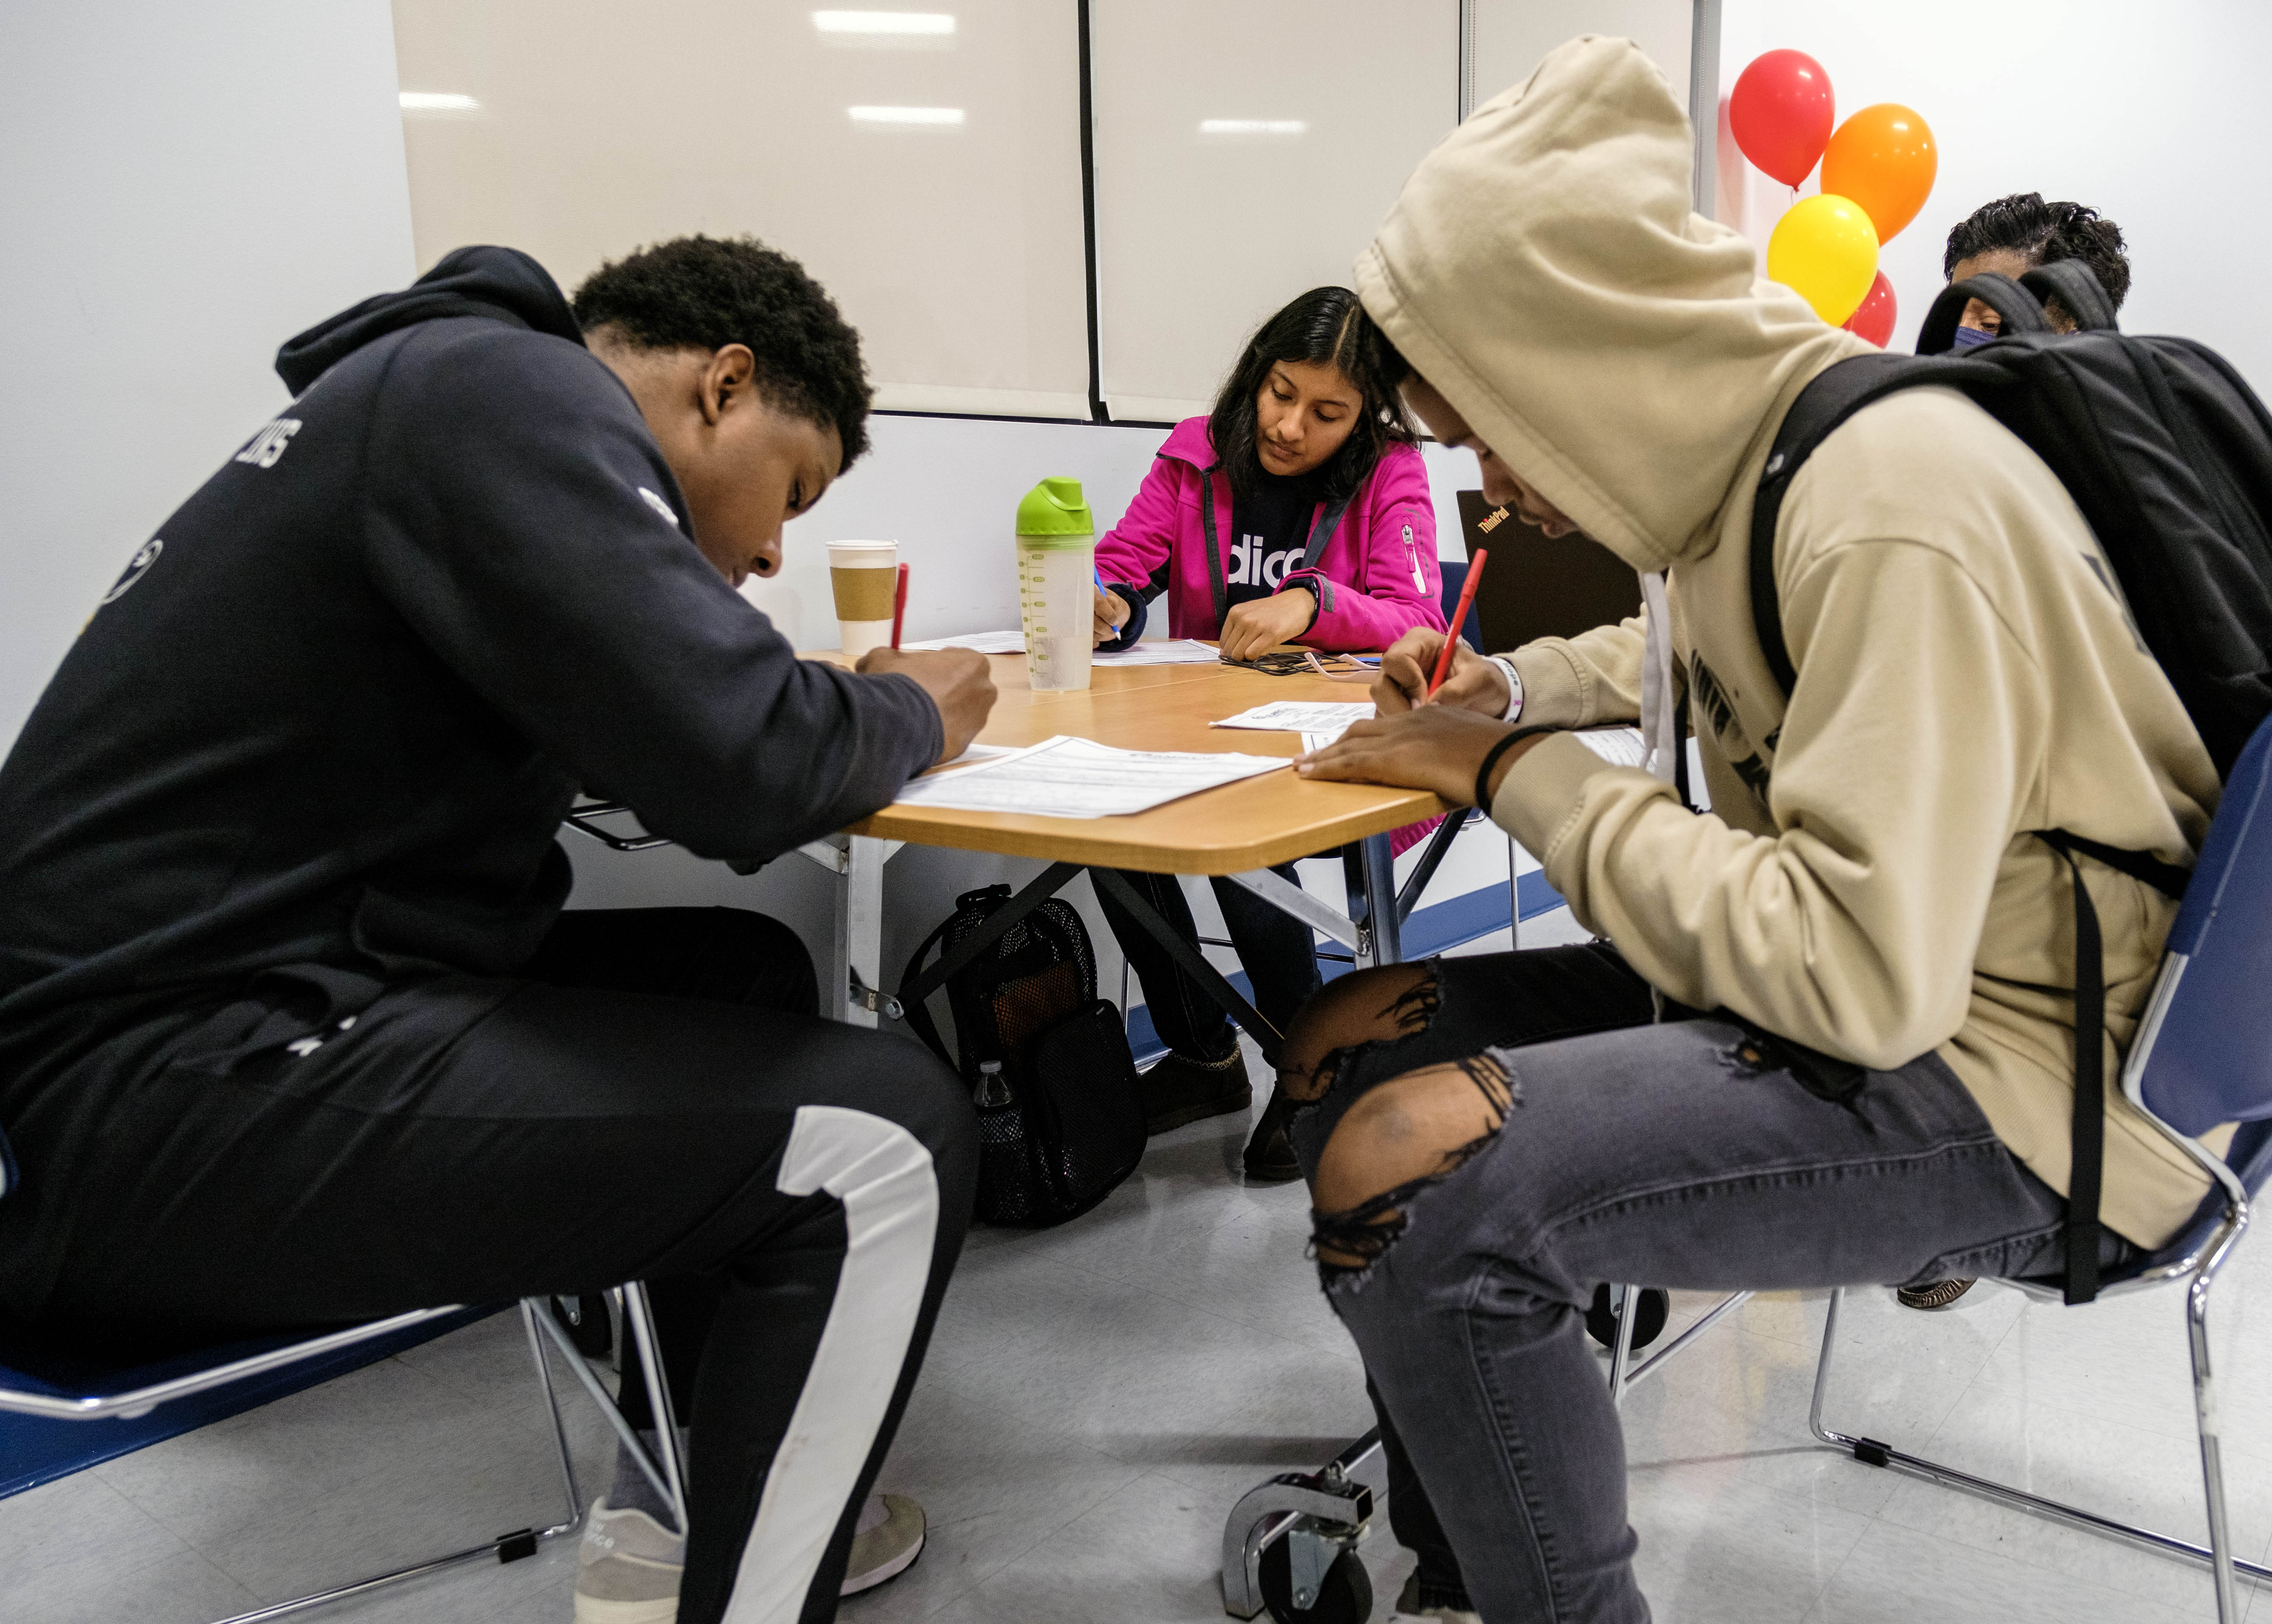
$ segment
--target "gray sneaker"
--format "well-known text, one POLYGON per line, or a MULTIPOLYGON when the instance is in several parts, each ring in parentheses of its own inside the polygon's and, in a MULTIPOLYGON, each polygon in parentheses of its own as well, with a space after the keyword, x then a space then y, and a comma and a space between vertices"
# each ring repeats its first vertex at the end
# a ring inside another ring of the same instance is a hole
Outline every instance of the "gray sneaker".
POLYGON ((863 1507, 856 1531, 840 1596, 849 1596, 878 1586, 910 1567, 923 1550, 926 1537, 926 1517, 920 1505, 910 1498, 893 1494, 871 1494, 863 1507))
POLYGON ((578 1554, 579 1574, 574 1593, 574 1624, 675 1624, 684 1564, 684 1540, 643 1511, 611 1509, 604 1496, 594 1504, 584 1527, 578 1554))

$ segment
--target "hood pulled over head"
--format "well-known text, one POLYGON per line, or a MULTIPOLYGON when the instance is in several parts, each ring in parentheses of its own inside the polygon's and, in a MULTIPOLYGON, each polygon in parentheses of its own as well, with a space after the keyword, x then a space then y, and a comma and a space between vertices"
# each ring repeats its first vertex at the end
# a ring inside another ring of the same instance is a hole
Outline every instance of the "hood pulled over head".
POLYGON ((275 368, 295 398, 337 361, 389 333, 427 320, 467 316, 515 321, 536 332, 583 344, 569 304, 552 278, 535 259, 520 250, 492 246, 470 246, 453 250, 407 289, 375 295, 290 339, 279 349, 275 368))
POLYGON ((1872 349, 1865 340, 1824 324, 1796 293, 1759 279, 1752 244, 1738 232, 1693 213, 1691 204, 1692 136, 1688 121, 1661 71, 1629 41, 1585 36, 1550 54, 1528 82, 1487 101, 1422 161, 1355 271, 1362 302, 1412 365, 1464 418, 1481 441, 1588 534, 1645 572, 1710 550, 1720 510, 1744 462, 1805 383, 1835 361, 1872 349))

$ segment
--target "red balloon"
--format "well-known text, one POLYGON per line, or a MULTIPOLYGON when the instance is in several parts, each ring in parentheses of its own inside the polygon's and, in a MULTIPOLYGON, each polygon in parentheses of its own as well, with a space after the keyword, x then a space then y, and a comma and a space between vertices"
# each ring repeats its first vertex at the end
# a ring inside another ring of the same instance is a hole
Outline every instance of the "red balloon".
POLYGON ((1745 68, 1731 93, 1729 108, 1730 128, 1740 150, 1757 168, 1789 186, 1801 185, 1821 157, 1835 125, 1834 90, 1824 69, 1813 58, 1796 50, 1780 49, 1763 53, 1745 68))
POLYGON ((1861 304, 1843 325, 1846 329, 1882 349, 1890 340, 1897 318, 1896 299, 1892 287, 1881 269, 1877 273, 1861 304))

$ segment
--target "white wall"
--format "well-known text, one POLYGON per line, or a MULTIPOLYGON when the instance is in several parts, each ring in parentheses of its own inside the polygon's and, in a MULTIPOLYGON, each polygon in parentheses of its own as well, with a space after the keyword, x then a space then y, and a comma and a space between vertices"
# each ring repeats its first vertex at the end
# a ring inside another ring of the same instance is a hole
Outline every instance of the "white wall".
POLYGON ((10 250, 0 257, 0 308, 9 314, 9 364, 0 413, 0 750, 11 741, 70 642, 131 555, 190 492, 288 398, 270 363, 278 343, 316 319, 411 276, 411 240, 390 19, 385 0, 206 0, 194 6, 76 0, 69 5, 20 4, 0 9, 0 212, 10 250))
MULTIPOLYGON (((1895 6, 1802 0, 1723 0, 1722 94, 1758 53, 1785 46, 1813 55, 1831 78, 1840 119, 1870 103, 1892 101, 1914 107, 1933 129, 1940 153, 1937 186, 1917 219, 1884 248, 1881 261, 1901 308, 1892 348, 1907 351, 1942 279, 1940 256, 1948 229, 1982 204, 2018 190, 2088 204, 2119 223, 2129 240, 2135 284, 2120 319, 2130 331, 2179 332, 2221 349, 2261 390, 2272 386, 2272 305, 2258 294, 2248 270, 2272 250, 2272 219, 2257 204, 2261 155, 2272 120, 2261 85, 2272 49, 2272 7, 2227 0, 2141 5, 2134 0, 2013 0, 1990 15, 1963 0, 1907 0, 1895 6)), ((1753 171, 1747 229, 1762 244, 1790 193, 1753 171)))

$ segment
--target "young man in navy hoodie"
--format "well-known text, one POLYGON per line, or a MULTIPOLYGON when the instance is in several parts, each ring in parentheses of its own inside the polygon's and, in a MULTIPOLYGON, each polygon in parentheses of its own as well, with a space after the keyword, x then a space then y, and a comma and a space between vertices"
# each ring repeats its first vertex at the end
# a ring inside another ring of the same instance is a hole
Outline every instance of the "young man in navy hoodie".
MULTIPOLYGON (((579 789, 628 801, 649 828, 706 857, 764 861, 878 809, 917 771, 963 750, 993 699, 981 656, 878 652, 856 674, 803 660, 733 588, 778 566, 781 529, 864 450, 868 395, 856 336, 799 266, 755 242, 687 238, 645 250, 594 274, 572 307, 533 259, 502 248, 458 250, 407 292, 377 296, 288 343, 277 367, 295 397, 150 537, 100 605, 0 768, 0 1122, 21 1173, 0 1207, 0 1316, 116 1349, 362 1320, 420 1307, 653 1283, 676 1412, 695 1435, 686 1546, 617 1500, 588 1535, 577 1615, 617 1624, 832 1618, 873 1479, 914 1379, 971 1207, 975 1133, 958 1080, 915 1044, 817 1019, 812 965, 786 927, 734 910, 562 913, 572 876, 554 832, 579 789)), ((904 1503, 864 1576, 913 1560, 904 1503)), ((646 1421, 646 1395, 627 1374, 627 1406, 646 1421)))

